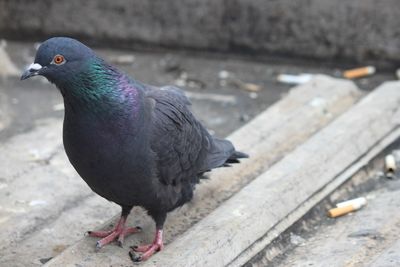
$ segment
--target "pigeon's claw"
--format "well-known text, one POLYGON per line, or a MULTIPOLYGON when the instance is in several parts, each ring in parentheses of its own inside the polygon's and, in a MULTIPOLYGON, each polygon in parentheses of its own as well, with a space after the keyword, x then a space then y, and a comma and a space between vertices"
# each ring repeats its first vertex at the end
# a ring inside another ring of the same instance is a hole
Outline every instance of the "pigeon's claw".
POLYGON ((99 249, 115 240, 122 232, 114 230, 110 235, 109 235, 103 238, 96 242, 96 249, 99 249))
POLYGON ((131 234, 136 233, 141 231, 141 227, 125 227, 126 218, 122 217, 121 218, 114 229, 109 231, 90 231, 89 230, 88 235, 92 237, 98 237, 103 238, 96 242, 96 249, 99 249, 115 240, 117 240, 119 246, 122 246, 124 239, 124 237, 131 234))
POLYGON ((147 244, 149 245, 135 246, 131 246, 131 248, 133 251, 143 253, 147 251, 151 248, 152 244, 147 244))
POLYGON ((163 246, 162 234, 162 230, 160 229, 156 231, 156 236, 152 244, 139 246, 132 246, 131 249, 133 249, 129 252, 130 258, 131 256, 132 261, 136 262, 145 261, 151 257, 151 256, 157 252, 162 250, 164 245, 163 246), (139 256, 137 256, 135 252, 144 253, 139 256))
POLYGON ((91 237, 96 237, 103 238, 109 235, 114 231, 111 230, 109 231, 89 231, 88 230, 87 235, 91 237))
POLYGON ((141 246, 132 249, 136 252, 143 252, 143 254, 139 256, 137 256, 133 253, 130 250, 129 254, 132 260, 135 262, 145 261, 158 251, 162 250, 162 247, 164 246, 157 244, 153 244, 149 245, 141 246))

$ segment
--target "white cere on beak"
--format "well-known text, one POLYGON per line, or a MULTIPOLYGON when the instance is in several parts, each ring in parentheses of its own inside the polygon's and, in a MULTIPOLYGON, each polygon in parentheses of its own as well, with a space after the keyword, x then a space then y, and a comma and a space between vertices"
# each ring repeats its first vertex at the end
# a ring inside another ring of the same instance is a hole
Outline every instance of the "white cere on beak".
POLYGON ((33 71, 37 71, 43 68, 42 67, 40 64, 36 63, 32 63, 28 68, 28 69, 33 71))

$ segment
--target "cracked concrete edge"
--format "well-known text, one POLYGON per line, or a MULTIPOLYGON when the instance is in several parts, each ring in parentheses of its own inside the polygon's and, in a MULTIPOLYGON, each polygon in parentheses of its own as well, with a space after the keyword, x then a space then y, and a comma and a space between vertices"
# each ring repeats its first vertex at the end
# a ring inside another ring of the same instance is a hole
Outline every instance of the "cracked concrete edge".
MULTIPOLYGON (((230 197, 242 187, 307 139, 348 109, 361 98, 362 94, 352 82, 332 78, 324 76, 319 76, 308 84, 297 87, 290 92, 287 96, 230 136, 229 139, 235 143, 237 149, 247 152, 251 155, 251 160, 246 160, 232 168, 217 170, 211 173, 209 179, 198 186, 193 201, 169 214, 165 228, 165 238, 168 244, 198 221, 203 218, 225 200, 230 197)), ((67 249, 60 255, 49 262, 46 266, 53 266, 81 264, 85 266, 95 266, 99 264, 131 264, 127 254, 127 248, 121 249, 114 246, 108 246, 99 253, 94 253, 94 239, 86 238, 67 249)), ((143 233, 129 237, 126 241, 130 244, 135 240, 152 240, 153 228, 146 225, 143 233)), ((128 223, 133 225, 138 220, 152 225, 152 221, 142 212, 134 210, 129 218, 128 223)))
MULTIPOLYGON (((283 221, 288 220, 285 224, 287 228, 305 213, 324 196, 317 197, 311 204, 306 202, 322 191, 325 196, 335 188, 349 178, 372 157, 381 151, 380 144, 388 145, 400 136, 400 82, 390 82, 381 86, 362 100, 355 106, 319 132, 224 203, 205 218, 182 235, 168 246, 163 252, 156 255, 142 266, 239 266, 247 261, 243 259, 236 262, 242 253, 259 241, 266 235, 278 236, 281 231, 277 227, 283 221), (332 183, 336 184, 324 193, 324 189, 332 183)), ((248 260, 268 242, 244 258, 248 260)))

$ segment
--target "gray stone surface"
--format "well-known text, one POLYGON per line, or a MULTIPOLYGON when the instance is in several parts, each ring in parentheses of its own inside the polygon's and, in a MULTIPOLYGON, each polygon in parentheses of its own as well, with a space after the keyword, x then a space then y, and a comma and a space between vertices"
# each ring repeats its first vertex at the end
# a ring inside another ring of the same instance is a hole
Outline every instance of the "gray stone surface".
POLYGON ((348 1, 328 0, 292 1, 234 0, 230 1, 220 0, 151 0, 123 0, 109 1, 105 0, 39 1, 12 1, 0 0, 0 35, 16 38, 39 37, 55 35, 69 35, 82 37, 98 43, 108 42, 118 46, 139 47, 165 47, 199 49, 239 52, 253 52, 258 54, 291 55, 324 59, 332 59, 343 58, 360 61, 367 60, 374 60, 394 62, 400 60, 400 23, 398 19, 400 12, 400 6, 396 0, 352 0, 348 1))

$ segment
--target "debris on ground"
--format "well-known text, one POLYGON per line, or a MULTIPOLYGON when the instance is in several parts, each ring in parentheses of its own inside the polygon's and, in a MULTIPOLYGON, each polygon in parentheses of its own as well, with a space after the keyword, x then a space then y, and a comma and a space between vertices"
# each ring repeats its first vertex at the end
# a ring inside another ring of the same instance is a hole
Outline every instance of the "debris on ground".
POLYGON ((195 89, 202 89, 206 88, 206 83, 198 79, 190 77, 189 76, 187 73, 188 72, 181 72, 180 76, 175 80, 175 85, 176 85, 180 87, 187 87, 195 89))
POLYGON ((7 44, 5 40, 1 40, 0 43, 0 76, 4 77, 11 76, 20 76, 21 72, 12 61, 8 55, 5 49, 5 48, 7 44))
POLYGON ((167 54, 166 56, 159 61, 159 64, 162 68, 164 72, 169 73, 175 72, 177 73, 181 73, 184 71, 183 67, 181 67, 180 59, 170 54, 167 54))
POLYGON ((256 84, 252 83, 245 82, 236 77, 234 74, 225 70, 221 70, 218 75, 220 80, 220 85, 223 86, 232 85, 240 89, 251 92, 257 92, 261 90, 262 88, 261 86, 256 84))
POLYGON ((298 75, 284 74, 279 74, 277 77, 277 81, 282 83, 296 85, 303 84, 308 82, 313 78, 313 74, 306 73, 302 73, 298 75))
POLYGON ((297 246, 299 245, 303 245, 305 243, 305 239, 300 236, 293 233, 290 233, 290 243, 297 246))
POLYGON ((108 59, 112 62, 116 64, 126 65, 133 64, 135 60, 135 56, 133 55, 127 54, 123 54, 125 55, 112 56, 108 59))
POLYGON ((332 218, 333 218, 345 215, 351 212, 358 210, 367 204, 367 200, 365 197, 362 197, 358 198, 342 202, 336 204, 336 208, 330 209, 328 212, 328 216, 332 218))
POLYGON ((32 200, 27 204, 30 206, 39 206, 45 205, 49 204, 44 200, 41 200, 39 199, 37 200, 32 200))
POLYGON ((68 249, 68 245, 60 244, 57 245, 53 247, 53 252, 57 253, 58 254, 65 250, 67 247, 68 249))
POLYGON ((250 116, 247 114, 242 114, 239 116, 239 120, 243 122, 246 122, 250 120, 250 116))
POLYGON ((39 259, 40 263, 44 264, 51 260, 53 257, 49 257, 47 258, 43 258, 39 259))
POLYGON ((385 173, 387 178, 393 178, 396 170, 396 162, 395 158, 393 154, 390 154, 385 157, 385 173))
POLYGON ((390 154, 386 155, 384 161, 385 164, 384 169, 385 177, 391 179, 398 177, 399 173, 399 169, 398 167, 400 164, 400 150, 393 150, 390 154))
POLYGON ((373 239, 378 239, 383 237, 381 235, 377 230, 373 229, 362 229, 351 233, 348 235, 347 236, 351 238, 369 237, 373 239))
POLYGON ((258 94, 255 92, 250 92, 249 95, 250 98, 253 99, 257 99, 258 98, 258 94))
POLYGON ((366 66, 364 67, 363 67, 347 70, 343 72, 343 77, 347 78, 348 79, 354 79, 372 75, 375 74, 376 70, 377 69, 373 66, 366 66))
POLYGON ((233 95, 214 94, 212 93, 198 93, 187 91, 185 93, 189 98, 199 100, 207 100, 224 103, 227 104, 231 104, 233 105, 237 103, 237 100, 235 96, 233 95))

